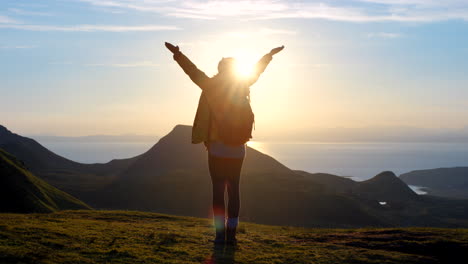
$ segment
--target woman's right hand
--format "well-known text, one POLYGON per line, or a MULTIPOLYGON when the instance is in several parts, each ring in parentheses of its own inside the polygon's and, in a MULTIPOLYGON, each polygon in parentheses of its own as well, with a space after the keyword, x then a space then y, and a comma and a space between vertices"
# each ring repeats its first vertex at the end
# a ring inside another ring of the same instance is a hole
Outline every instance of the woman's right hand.
POLYGON ((173 54, 175 54, 179 52, 179 47, 167 42, 165 42, 165 44, 166 48, 170 50, 173 54))

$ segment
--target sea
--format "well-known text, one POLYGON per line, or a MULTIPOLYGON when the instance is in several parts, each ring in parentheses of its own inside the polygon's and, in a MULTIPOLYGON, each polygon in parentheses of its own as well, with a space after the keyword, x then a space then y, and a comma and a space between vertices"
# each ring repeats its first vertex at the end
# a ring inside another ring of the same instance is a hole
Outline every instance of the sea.
MULTIPOLYGON (((447 167, 468 166, 468 143, 435 143, 383 142, 352 142, 348 143, 324 142, 271 142, 251 141, 249 146, 273 157, 280 162, 292 169, 305 171, 313 173, 320 172, 333 174, 351 178, 356 181, 360 181, 368 179, 383 171, 392 171, 397 175, 415 170, 447 167)), ((40 143, 52 151, 71 160, 83 163, 104 163, 114 159, 129 158, 144 153, 154 145, 155 141, 147 142, 68 142, 40 141, 40 143)), ((417 193, 424 194, 424 189, 420 186, 411 186, 417 193)))

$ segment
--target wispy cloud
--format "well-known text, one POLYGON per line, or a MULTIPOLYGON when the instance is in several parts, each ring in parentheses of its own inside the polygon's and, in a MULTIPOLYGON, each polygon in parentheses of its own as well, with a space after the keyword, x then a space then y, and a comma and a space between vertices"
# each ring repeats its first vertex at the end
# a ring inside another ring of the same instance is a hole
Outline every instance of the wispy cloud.
POLYGON ((48 63, 50 65, 72 65, 72 63, 67 61, 53 61, 48 63))
POLYGON ((10 24, 19 23, 19 22, 13 19, 6 16, 4 16, 0 15, 0 24, 10 24))
POLYGON ((324 2, 301 1, 297 0, 290 1, 282 0, 261 0, 257 1, 245 0, 234 1, 226 0, 204 0, 161 1, 153 0, 138 1, 130 0, 78 0, 95 6, 108 7, 146 12, 158 13, 162 15, 184 18, 201 19, 237 18, 242 19, 275 19, 288 18, 319 19, 354 22, 381 22, 385 21, 406 22, 430 22, 456 19, 468 21, 468 1, 462 0, 359 0, 324 2))
POLYGON ((38 46, 32 45, 16 45, 14 46, 0 46, 0 49, 30 49, 35 48, 38 46))
POLYGON ((18 15, 31 16, 51 16, 54 14, 46 12, 30 11, 25 10, 16 8, 9 8, 8 11, 14 13, 18 15))
POLYGON ((16 24, 0 24, 0 28, 4 28, 24 30, 33 31, 48 31, 71 32, 138 32, 161 31, 176 30, 180 30, 180 28, 175 26, 155 25, 124 26, 122 25, 82 25, 66 26, 44 25, 38 25, 16 24))
POLYGON ((160 66, 160 65, 150 61, 140 61, 140 62, 120 63, 99 63, 89 64, 85 64, 85 66, 98 67, 111 67, 124 68, 143 67, 156 67, 160 66))
POLYGON ((371 33, 367 34, 367 37, 370 38, 379 38, 390 39, 394 39, 402 37, 402 35, 398 33, 384 32, 379 32, 375 33, 371 33))

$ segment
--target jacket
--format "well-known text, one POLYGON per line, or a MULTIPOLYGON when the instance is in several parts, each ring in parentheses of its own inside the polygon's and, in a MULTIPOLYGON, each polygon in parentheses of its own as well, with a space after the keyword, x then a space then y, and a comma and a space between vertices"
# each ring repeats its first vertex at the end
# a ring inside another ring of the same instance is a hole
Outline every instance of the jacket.
POLYGON ((182 52, 174 53, 174 59, 195 84, 202 89, 192 129, 192 143, 197 144, 202 142, 219 141, 216 128, 211 120, 215 117, 212 115, 221 115, 226 114, 223 103, 232 89, 238 89, 246 91, 246 96, 248 96, 249 87, 257 81, 261 73, 263 73, 269 63, 272 59, 272 55, 267 54, 260 59, 257 63, 254 72, 251 77, 243 80, 235 79, 231 76, 225 76, 222 74, 218 74, 210 78, 202 71, 197 68, 182 52))

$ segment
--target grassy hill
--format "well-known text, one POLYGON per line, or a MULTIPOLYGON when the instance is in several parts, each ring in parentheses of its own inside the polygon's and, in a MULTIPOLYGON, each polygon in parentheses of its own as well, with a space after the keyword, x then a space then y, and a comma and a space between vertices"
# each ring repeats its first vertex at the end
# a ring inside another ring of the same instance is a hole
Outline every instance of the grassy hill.
POLYGON ((136 160, 138 156, 127 159, 116 159, 104 164, 84 164, 72 161, 58 155, 49 150, 34 140, 11 132, 0 124, 0 147, 20 160, 25 163, 30 171, 40 178, 68 193, 80 198, 84 201, 88 199, 88 194, 94 192, 98 189, 107 185, 114 179, 116 174, 126 168, 136 160))
POLYGON ((0 150, 0 212, 19 212, 23 213, 34 212, 51 212, 56 210, 73 209, 90 209, 87 205, 70 195, 61 191, 47 183, 43 180, 33 175, 24 165, 24 164, 13 156, 1 149, 0 150))
MULTIPOLYGON (((428 196, 418 196, 391 172, 385 172, 367 181, 357 182, 334 175, 321 173, 310 173, 291 170, 273 158, 247 146, 247 153, 241 177, 242 203, 240 214, 243 220, 262 224, 333 228, 426 226, 427 227, 468 227, 468 200, 445 199, 428 196)), ((205 217, 211 213, 211 184, 207 163, 207 153, 201 144, 195 145, 190 143, 191 126, 177 125, 170 133, 163 137, 145 153, 129 159, 115 160, 105 164, 83 164, 70 161, 51 152, 35 141, 13 133, 0 125, 0 146, 23 161, 33 173, 42 179, 96 208, 104 209, 148 211, 178 215, 205 217)))
POLYGON ((250 263, 385 263, 468 263, 468 229, 405 228, 365 229, 309 229, 260 225, 241 222, 238 247, 214 248, 210 240, 213 236, 213 229, 210 220, 205 219, 149 213, 125 211, 86 211, 64 211, 48 214, 0 214, 0 263, 207 263, 250 263))

